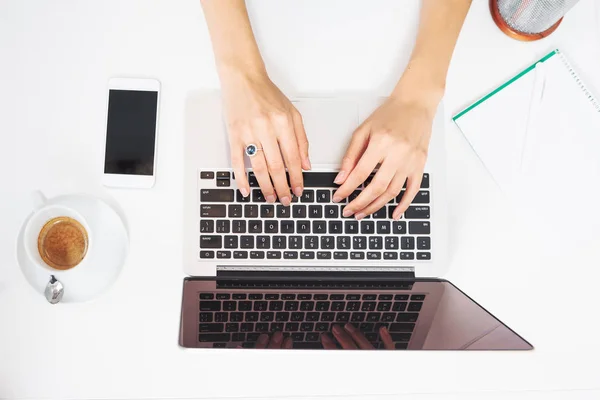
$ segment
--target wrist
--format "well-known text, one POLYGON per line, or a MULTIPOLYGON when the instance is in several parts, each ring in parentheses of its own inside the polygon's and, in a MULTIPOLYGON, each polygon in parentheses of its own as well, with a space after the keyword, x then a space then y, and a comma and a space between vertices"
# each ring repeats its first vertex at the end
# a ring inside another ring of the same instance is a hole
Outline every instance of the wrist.
POLYGON ((419 103, 425 106, 436 108, 442 99, 445 91, 445 72, 436 71, 422 64, 411 61, 390 96, 401 101, 414 102, 419 103))
POLYGON ((263 61, 259 58, 254 60, 250 59, 238 59, 222 60, 217 63, 217 68, 220 79, 223 84, 233 81, 233 82, 241 80, 261 80, 267 78, 268 80, 268 75, 263 61))

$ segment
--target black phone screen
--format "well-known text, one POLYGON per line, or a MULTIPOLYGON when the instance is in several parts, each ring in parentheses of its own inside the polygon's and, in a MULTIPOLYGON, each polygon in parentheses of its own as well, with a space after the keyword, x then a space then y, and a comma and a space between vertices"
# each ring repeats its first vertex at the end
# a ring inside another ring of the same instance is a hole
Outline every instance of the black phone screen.
POLYGON ((108 174, 153 175, 154 164, 158 98, 158 92, 154 91, 121 90, 110 89, 109 94, 104 172, 108 174))

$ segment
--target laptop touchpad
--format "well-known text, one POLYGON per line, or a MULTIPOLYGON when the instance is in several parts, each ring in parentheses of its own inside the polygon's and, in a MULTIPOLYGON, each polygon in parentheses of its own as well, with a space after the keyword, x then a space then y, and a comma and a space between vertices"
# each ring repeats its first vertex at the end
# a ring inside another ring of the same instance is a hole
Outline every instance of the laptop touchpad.
POLYGON ((352 135, 358 124, 358 102, 351 100, 327 99, 302 99, 292 102, 301 114, 310 145, 309 149, 311 162, 314 168, 327 165, 339 165, 349 143, 352 135))

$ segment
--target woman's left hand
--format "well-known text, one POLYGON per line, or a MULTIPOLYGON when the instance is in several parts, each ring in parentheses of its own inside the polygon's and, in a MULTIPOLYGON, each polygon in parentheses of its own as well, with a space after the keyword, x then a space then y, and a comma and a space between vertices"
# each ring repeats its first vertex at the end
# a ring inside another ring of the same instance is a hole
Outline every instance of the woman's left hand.
POLYGON ((413 98, 401 90, 397 94, 390 97, 362 124, 355 131, 342 163, 340 171, 334 182, 341 185, 334 194, 333 201, 338 202, 347 197, 368 178, 379 164, 379 169, 371 181, 360 194, 344 208, 343 213, 345 217, 353 215, 359 220, 383 207, 399 194, 406 181, 406 192, 392 214, 393 220, 398 220, 410 204, 419 190, 427 157, 433 119, 439 102, 435 95, 433 99, 423 97, 413 98))

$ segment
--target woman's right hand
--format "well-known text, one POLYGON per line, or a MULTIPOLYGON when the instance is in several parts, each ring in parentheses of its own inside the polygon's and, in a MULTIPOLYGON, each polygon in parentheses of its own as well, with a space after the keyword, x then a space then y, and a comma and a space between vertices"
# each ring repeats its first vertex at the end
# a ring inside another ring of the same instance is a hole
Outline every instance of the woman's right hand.
POLYGON ((238 188, 244 197, 250 195, 250 189, 244 166, 245 148, 254 143, 260 150, 257 154, 250 158, 253 170, 267 202, 273 203, 278 199, 285 206, 290 205, 292 199, 291 191, 297 196, 301 195, 304 188, 303 184, 302 169, 309 170, 311 166, 308 155, 308 141, 300 114, 287 98, 269 78, 266 73, 248 74, 241 71, 235 71, 227 74, 222 81, 222 85, 232 164, 238 188), (289 186, 286 174, 286 166, 289 173, 289 186))

